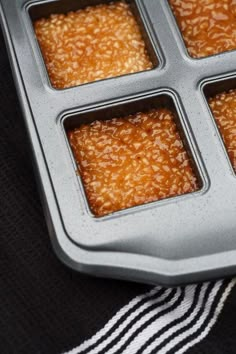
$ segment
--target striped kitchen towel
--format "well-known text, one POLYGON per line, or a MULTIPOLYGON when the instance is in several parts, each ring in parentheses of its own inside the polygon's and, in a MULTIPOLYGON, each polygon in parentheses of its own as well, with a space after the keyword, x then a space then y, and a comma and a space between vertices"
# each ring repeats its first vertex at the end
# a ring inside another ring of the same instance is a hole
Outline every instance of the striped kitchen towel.
POLYGON ((160 287, 156 287, 150 291, 142 295, 136 297, 125 306, 99 331, 93 336, 74 349, 66 354, 178 354, 183 354, 206 337, 218 319, 227 298, 235 284, 235 279, 229 281, 221 281, 188 286, 171 289, 167 289, 160 287))

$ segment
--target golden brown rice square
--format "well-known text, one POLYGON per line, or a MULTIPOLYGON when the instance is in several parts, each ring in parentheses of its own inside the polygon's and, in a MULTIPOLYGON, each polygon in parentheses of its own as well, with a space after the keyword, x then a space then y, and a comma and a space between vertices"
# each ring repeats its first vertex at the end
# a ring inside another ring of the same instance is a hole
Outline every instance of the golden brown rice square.
POLYGON ((52 15, 48 18, 43 18, 35 21, 34 25, 35 31, 46 65, 51 82, 53 87, 60 89, 71 87, 94 81, 152 69, 153 65, 150 59, 138 24, 128 4, 123 1, 119 1, 95 6, 89 6, 83 9, 65 14, 56 14, 52 15))

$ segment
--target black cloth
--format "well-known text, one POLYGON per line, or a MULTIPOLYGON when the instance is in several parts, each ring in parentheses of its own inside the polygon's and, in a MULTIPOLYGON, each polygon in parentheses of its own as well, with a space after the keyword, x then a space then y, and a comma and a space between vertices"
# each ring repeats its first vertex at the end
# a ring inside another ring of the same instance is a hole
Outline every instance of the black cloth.
MULTIPOLYGON (((121 307, 125 305, 136 295, 149 291, 150 287, 145 285, 119 281, 99 279, 82 275, 69 269, 58 260, 52 249, 39 198, 32 169, 29 144, 13 80, 2 34, 0 33, 0 207, 0 354, 58 354, 72 349, 97 332, 121 307)), ((199 344, 189 350, 189 353, 236 354, 236 322, 235 318, 236 308, 236 291, 233 290, 227 301, 220 318, 207 337, 199 344)))

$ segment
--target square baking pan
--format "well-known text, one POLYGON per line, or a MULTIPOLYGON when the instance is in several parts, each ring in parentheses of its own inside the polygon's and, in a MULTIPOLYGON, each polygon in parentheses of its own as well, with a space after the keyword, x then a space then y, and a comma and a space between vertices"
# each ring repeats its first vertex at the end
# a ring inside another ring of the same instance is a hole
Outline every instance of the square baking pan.
POLYGON ((64 263, 76 270, 93 275, 171 286, 236 274, 236 176, 207 101, 211 95, 236 87, 236 51, 231 51, 201 59, 190 58, 167 0, 133 0, 129 2, 140 26, 153 66, 150 70, 94 82, 58 91, 52 87, 34 31, 32 21, 56 13, 62 13, 110 1, 86 0, 0 0, 1 22, 32 149, 34 164, 51 239, 55 252, 64 263), (193 168, 199 182, 199 191, 150 203, 123 210, 101 217, 95 217, 90 209, 81 179, 76 172, 77 168, 67 138, 66 129, 96 120, 124 116, 156 107, 169 107, 174 113, 176 122, 187 150, 191 157, 193 168))

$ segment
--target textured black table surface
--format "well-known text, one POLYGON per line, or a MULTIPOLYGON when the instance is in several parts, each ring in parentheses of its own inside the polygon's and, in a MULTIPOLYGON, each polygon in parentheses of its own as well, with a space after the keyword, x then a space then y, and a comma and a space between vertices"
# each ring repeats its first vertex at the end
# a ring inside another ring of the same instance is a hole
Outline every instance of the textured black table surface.
MULTIPOLYGON (((149 286, 110 280, 97 279, 79 274, 65 267, 55 256, 51 246, 36 186, 32 168, 29 145, 23 120, 14 85, 2 34, 0 33, 0 182, 0 354, 35 354, 44 353, 53 354, 66 352, 81 344, 103 327, 116 312, 136 296, 151 290, 149 286)), ((189 349, 188 353, 225 354, 236 353, 236 290, 233 288, 217 321, 206 338, 196 345, 189 349)))

